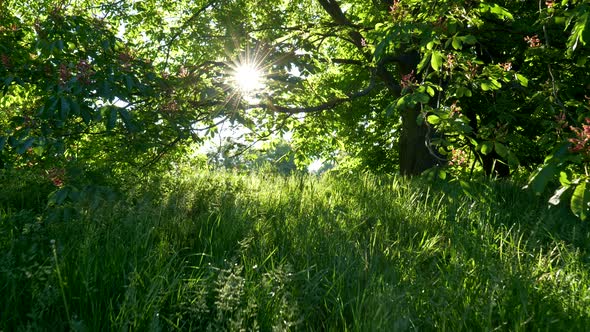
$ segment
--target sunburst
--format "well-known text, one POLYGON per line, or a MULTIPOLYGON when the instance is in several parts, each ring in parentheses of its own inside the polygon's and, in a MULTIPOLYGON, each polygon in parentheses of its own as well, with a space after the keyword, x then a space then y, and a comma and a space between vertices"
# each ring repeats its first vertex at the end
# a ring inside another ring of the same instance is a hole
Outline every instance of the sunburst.
POLYGON ((246 63, 240 64, 234 69, 233 76, 233 80, 232 80, 239 92, 243 94, 247 95, 263 90, 265 86, 264 81, 264 76, 261 68, 259 68, 256 64, 247 62, 246 63))
POLYGON ((266 82, 268 70, 272 65, 267 62, 268 51, 264 52, 259 48, 255 48, 254 50, 248 49, 233 60, 229 66, 230 85, 236 94, 243 99, 250 100, 255 99, 256 95, 264 91, 266 87, 266 82))

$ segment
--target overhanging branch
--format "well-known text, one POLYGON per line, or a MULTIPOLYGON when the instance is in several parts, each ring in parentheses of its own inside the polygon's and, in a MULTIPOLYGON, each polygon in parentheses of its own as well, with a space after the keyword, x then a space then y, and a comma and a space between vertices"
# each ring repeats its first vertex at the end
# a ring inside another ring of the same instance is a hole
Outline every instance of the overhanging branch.
POLYGON ((313 113, 331 109, 341 104, 352 101, 358 98, 368 95, 372 91, 375 86, 375 80, 373 74, 367 87, 354 93, 347 94, 346 97, 332 99, 324 103, 313 106, 303 106, 299 107, 295 106, 290 107, 273 104, 270 100, 268 102, 255 105, 250 105, 250 108, 260 108, 269 110, 274 112, 291 114, 298 113, 313 113))

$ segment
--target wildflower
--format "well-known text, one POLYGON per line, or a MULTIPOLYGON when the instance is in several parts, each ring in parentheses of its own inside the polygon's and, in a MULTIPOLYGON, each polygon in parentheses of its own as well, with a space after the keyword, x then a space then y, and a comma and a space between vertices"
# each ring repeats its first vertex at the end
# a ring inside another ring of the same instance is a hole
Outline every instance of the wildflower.
POLYGON ((555 1, 553 0, 547 0, 546 2, 545 0, 545 5, 550 8, 551 8, 555 5, 555 1))
POLYGON ((541 46, 541 42, 539 37, 536 34, 532 36, 528 36, 524 37, 524 40, 528 43, 530 48, 536 48, 541 46))

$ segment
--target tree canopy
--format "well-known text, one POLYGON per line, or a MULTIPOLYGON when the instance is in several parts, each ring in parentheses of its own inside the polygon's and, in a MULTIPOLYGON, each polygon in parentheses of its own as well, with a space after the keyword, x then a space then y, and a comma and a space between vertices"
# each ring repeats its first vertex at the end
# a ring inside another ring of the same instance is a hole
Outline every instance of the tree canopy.
POLYGON ((73 165, 87 172, 132 169, 139 172, 184 154, 189 143, 200 143, 215 134, 221 122, 237 123, 249 129, 247 136, 253 140, 269 138, 275 133, 292 132, 292 146, 300 162, 319 157, 362 169, 416 175, 434 169, 441 174, 469 174, 476 171, 495 176, 508 176, 517 172, 531 173, 530 188, 539 193, 559 178, 558 189, 549 202, 557 204, 567 194, 574 213, 584 220, 590 215, 590 180, 587 163, 590 159, 590 81, 588 68, 590 33, 590 5, 580 0, 541 1, 294 0, 184 0, 180 1, 6 0, 0 2, 0 125, 0 166, 6 168, 36 167, 46 170, 73 165), (233 74, 245 64, 261 72, 261 83, 254 89, 240 89, 233 74))

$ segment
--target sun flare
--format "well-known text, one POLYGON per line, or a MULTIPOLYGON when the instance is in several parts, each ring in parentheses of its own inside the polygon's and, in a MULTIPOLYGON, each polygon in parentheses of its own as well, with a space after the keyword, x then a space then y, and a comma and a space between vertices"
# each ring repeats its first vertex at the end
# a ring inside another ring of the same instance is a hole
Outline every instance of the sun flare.
POLYGON ((263 80, 263 76, 261 70, 252 64, 242 64, 237 66, 233 75, 236 87, 240 92, 247 94, 260 90, 264 88, 263 80))

